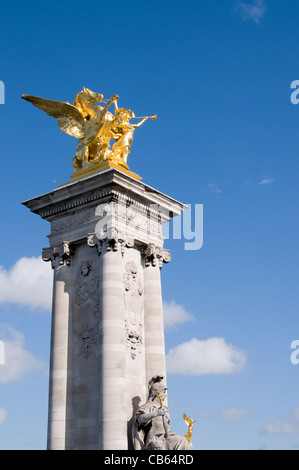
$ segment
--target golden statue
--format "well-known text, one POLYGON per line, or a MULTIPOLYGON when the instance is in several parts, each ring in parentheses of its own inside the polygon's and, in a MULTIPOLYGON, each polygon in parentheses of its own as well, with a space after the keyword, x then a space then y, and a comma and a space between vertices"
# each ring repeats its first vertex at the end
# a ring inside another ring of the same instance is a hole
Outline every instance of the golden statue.
POLYGON ((198 420, 194 420, 194 421, 184 413, 183 416, 185 422, 188 426, 188 430, 185 436, 184 437, 186 438, 190 445, 192 445, 191 439, 193 432, 193 424, 198 420))
POLYGON ((56 119, 60 129, 70 135, 79 139, 76 149, 76 154, 73 160, 73 167, 76 173, 84 168, 88 169, 99 163, 110 162, 128 170, 127 159, 129 155, 135 129, 139 127, 148 119, 156 119, 157 115, 145 116, 138 124, 132 124, 128 121, 136 117, 130 109, 118 108, 117 100, 119 99, 119 95, 114 95, 108 100, 104 100, 103 95, 92 91, 84 87, 83 90, 77 94, 73 104, 26 95, 22 95, 22 98, 30 102, 37 107, 56 119), (111 113, 108 109, 114 102, 115 114, 111 113), (110 143, 111 139, 116 141, 111 150, 110 143), (98 103, 105 103, 103 107, 98 103))
POLYGON ((148 117, 143 117, 139 123, 135 124, 129 123, 130 119, 135 118, 134 113, 130 110, 119 108, 116 113, 117 119, 117 123, 111 127, 110 132, 110 136, 116 141, 112 148, 112 153, 114 158, 120 159, 125 163, 127 163, 127 158, 130 152, 130 148, 133 140, 133 136, 136 128, 140 127, 144 122, 150 118, 156 120, 157 116, 155 115, 148 117))

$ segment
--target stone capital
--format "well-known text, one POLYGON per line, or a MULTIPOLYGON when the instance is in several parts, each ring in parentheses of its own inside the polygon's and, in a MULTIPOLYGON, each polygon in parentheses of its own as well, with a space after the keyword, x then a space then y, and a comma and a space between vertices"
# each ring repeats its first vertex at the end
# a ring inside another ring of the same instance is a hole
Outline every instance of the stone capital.
POLYGON ((134 247, 135 240, 120 233, 114 228, 111 228, 102 234, 100 238, 94 233, 88 234, 87 241, 88 246, 92 247, 96 247, 99 255, 104 251, 102 250, 111 251, 118 251, 120 248, 123 257, 126 248, 130 248, 134 247))
POLYGON ((74 253, 74 248, 66 241, 65 241, 58 246, 44 248, 42 254, 42 259, 47 262, 51 260, 51 265, 53 269, 58 265, 65 265, 69 266, 71 263, 71 258, 74 253))
POLYGON ((145 262, 145 267, 158 265, 160 269, 162 268, 163 264, 164 263, 168 263, 171 259, 171 255, 169 250, 163 249, 163 248, 152 243, 150 243, 142 250, 142 254, 144 258, 145 262))

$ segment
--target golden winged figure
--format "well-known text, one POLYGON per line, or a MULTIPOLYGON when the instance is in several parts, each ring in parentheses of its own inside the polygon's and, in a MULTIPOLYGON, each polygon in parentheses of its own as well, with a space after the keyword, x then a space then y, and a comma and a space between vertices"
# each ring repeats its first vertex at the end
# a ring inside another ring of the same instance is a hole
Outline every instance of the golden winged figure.
POLYGON ((56 119, 60 129, 67 134, 79 139, 76 148, 76 154, 73 160, 73 167, 76 172, 85 166, 89 166, 104 161, 109 160, 128 169, 127 160, 132 142, 135 129, 141 125, 149 118, 156 119, 156 115, 143 117, 139 123, 135 124, 129 123, 129 120, 136 117, 133 112, 122 108, 118 108, 117 101, 120 97, 115 94, 109 100, 105 100, 102 94, 91 91, 87 88, 83 88, 83 90, 77 94, 73 104, 29 95, 22 95, 22 98, 56 119), (113 102, 115 109, 115 114, 111 113, 108 109, 113 102), (112 139, 116 141, 112 149, 110 147, 110 140, 112 139))
POLYGON ((186 438, 190 445, 192 445, 191 439, 193 432, 193 424, 198 420, 193 420, 184 413, 183 416, 185 422, 188 426, 188 430, 185 436, 184 437, 186 438))

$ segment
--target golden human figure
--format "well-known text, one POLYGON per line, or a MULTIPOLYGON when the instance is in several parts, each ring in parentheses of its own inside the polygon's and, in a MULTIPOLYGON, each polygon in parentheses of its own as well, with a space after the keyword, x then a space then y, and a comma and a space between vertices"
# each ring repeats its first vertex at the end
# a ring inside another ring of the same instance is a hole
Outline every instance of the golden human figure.
POLYGON ((122 108, 118 108, 117 101, 120 97, 115 94, 109 100, 105 100, 102 94, 94 92, 84 87, 83 90, 77 94, 73 104, 27 95, 22 95, 22 98, 30 102, 37 107, 56 119, 60 129, 70 135, 79 139, 76 148, 76 153, 73 159, 73 167, 76 172, 85 167, 91 167, 96 164, 102 162, 109 161, 128 169, 127 162, 127 158, 130 153, 131 146, 135 129, 139 127, 149 118, 156 119, 156 115, 143 117, 141 121, 136 124, 131 124, 129 120, 136 117, 132 111, 122 108), (111 113, 108 109, 113 102, 115 109, 115 114, 111 113), (116 141, 111 150, 110 145, 111 139, 116 141), (100 103, 106 103, 102 107, 100 103))
POLYGON ((186 438, 190 445, 192 445, 191 440, 191 439, 193 432, 193 424, 198 420, 193 420, 184 413, 183 416, 185 422, 188 426, 188 430, 185 436, 184 437, 186 438))
POLYGON ((110 128, 111 137, 116 140, 115 144, 113 145, 112 150, 113 157, 117 159, 121 159, 127 165, 127 159, 130 152, 131 145, 133 141, 134 131, 139 127, 146 121, 150 118, 156 121, 157 115, 143 117, 141 121, 136 124, 131 124, 129 121, 136 116, 134 114, 130 109, 118 108, 115 115, 118 121, 115 126, 110 128))

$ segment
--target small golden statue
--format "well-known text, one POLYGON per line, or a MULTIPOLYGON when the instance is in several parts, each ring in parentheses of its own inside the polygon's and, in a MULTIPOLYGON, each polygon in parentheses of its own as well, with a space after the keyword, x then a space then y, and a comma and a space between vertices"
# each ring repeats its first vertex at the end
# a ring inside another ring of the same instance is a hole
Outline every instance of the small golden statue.
POLYGON ((194 421, 184 413, 183 416, 185 422, 188 426, 188 430, 185 436, 184 437, 186 438, 190 445, 192 445, 191 439, 193 432, 193 424, 198 420, 194 420, 194 421))
POLYGON ((133 112, 130 110, 118 107, 117 101, 120 96, 114 95, 108 100, 104 100, 103 95, 92 91, 84 87, 83 90, 77 94, 73 104, 26 95, 22 95, 22 98, 30 102, 37 107, 56 119, 60 129, 70 135, 79 139, 76 149, 76 154, 73 160, 73 167, 76 172, 84 168, 93 167, 97 163, 111 162, 119 166, 128 170, 127 159, 129 155, 135 129, 141 126, 146 120, 151 119, 156 120, 156 115, 141 117, 142 120, 136 124, 131 124, 129 120, 136 118, 133 112), (114 103, 115 113, 111 113, 108 109, 112 103, 114 103), (115 140, 114 145, 110 149, 110 139, 115 140), (103 107, 98 103, 105 103, 103 107))

